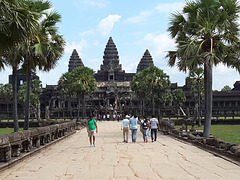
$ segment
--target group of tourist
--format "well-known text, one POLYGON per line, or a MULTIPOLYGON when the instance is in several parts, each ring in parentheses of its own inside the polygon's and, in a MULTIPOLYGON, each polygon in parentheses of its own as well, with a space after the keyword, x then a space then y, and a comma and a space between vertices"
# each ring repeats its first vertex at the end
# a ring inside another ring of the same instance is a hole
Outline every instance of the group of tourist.
MULTIPOLYGON (((146 144, 148 141, 148 137, 151 131, 151 138, 152 142, 156 141, 157 139, 158 120, 152 116, 152 117, 149 121, 144 115, 143 117, 140 121, 140 131, 142 132, 143 138, 143 140, 146 144)), ((130 115, 132 116, 126 115, 124 119, 122 121, 121 130, 123 130, 123 142, 128 143, 128 138, 129 130, 131 130, 132 134, 132 142, 135 143, 137 139, 137 135, 138 123, 139 120, 137 116, 135 115, 130 115)), ((96 120, 91 116, 87 122, 87 131, 90 143, 90 146, 94 146, 95 148, 95 130, 97 134, 98 133, 98 129, 96 120)))
MULTIPOLYGON (((99 114, 98 117, 99 122, 100 120, 105 121, 107 120, 108 122, 110 119, 110 115, 108 112, 107 115, 103 114, 104 115, 99 114)), ((115 122, 116 119, 119 123, 120 120, 122 120, 122 115, 121 114, 113 113, 112 118, 115 122)))
MULTIPOLYGON (((152 117, 149 121, 144 115, 143 117, 140 121, 140 130, 142 133, 143 137, 143 141, 146 143, 148 142, 148 138, 150 131, 151 133, 151 138, 152 142, 156 141, 157 139, 158 120, 152 116, 152 117)), ((138 118, 136 115, 132 115, 131 117, 128 115, 126 115, 122 122, 121 129, 122 131, 123 129, 123 142, 129 143, 128 142, 128 138, 129 130, 131 130, 132 134, 132 142, 136 143, 138 124, 138 118)))

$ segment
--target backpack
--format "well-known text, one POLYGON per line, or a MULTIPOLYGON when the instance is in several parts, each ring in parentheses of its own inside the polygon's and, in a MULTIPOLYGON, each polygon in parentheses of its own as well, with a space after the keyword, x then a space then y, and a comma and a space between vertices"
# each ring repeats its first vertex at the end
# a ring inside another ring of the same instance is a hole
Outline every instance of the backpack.
POLYGON ((142 128, 144 129, 148 129, 148 124, 147 120, 144 120, 142 124, 142 128))

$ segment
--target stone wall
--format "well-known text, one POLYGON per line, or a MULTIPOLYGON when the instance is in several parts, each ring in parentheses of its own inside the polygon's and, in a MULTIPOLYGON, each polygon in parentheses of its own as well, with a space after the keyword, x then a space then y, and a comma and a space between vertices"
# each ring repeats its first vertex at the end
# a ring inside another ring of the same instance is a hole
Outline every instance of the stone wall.
MULTIPOLYGON (((24 154, 37 150, 44 146, 60 139, 75 132, 76 126, 76 122, 72 121, 68 122, 64 122, 59 124, 55 124, 47 126, 35 128, 31 130, 25 130, 8 134, 0 135, 0 162, 7 162, 16 157, 24 156, 24 154)), ((81 126, 85 126, 82 123, 81 126)))

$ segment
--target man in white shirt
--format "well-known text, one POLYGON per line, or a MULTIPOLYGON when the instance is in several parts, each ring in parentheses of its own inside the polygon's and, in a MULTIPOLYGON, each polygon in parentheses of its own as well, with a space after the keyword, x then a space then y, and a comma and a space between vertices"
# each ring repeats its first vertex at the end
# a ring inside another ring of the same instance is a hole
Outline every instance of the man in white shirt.
POLYGON ((128 135, 129 131, 130 121, 129 120, 130 116, 126 115, 125 119, 123 119, 122 123, 121 130, 123 130, 123 137, 124 141, 122 141, 128 143, 128 135))
POLYGON ((152 114, 152 118, 150 120, 151 133, 151 137, 152 141, 153 142, 157 140, 157 134, 158 124, 158 120, 155 118, 154 117, 152 114))

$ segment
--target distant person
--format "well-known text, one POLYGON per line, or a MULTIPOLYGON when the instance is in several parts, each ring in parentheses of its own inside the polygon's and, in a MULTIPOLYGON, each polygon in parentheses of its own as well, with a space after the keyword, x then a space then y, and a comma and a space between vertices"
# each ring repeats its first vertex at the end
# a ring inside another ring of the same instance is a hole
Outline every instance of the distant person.
POLYGON ((143 137, 144 142, 147 143, 148 141, 147 137, 148 139, 148 132, 150 131, 148 131, 150 128, 150 124, 146 117, 144 115, 143 118, 141 121, 140 127, 143 137))
POLYGON ((119 123, 120 120, 120 114, 117 114, 117 119, 119 123))
POLYGON ((104 113, 103 117, 103 121, 107 120, 106 119, 106 115, 104 113))
POLYGON ((121 130, 123 130, 123 138, 124 140, 122 141, 128 143, 128 137, 130 124, 129 118, 131 117, 127 115, 126 114, 125 119, 123 119, 121 127, 121 130))
POLYGON ((95 148, 95 129, 97 134, 98 133, 98 129, 96 120, 92 118, 94 117, 90 116, 90 118, 87 122, 87 127, 86 125, 87 129, 88 135, 90 143, 90 146, 94 146, 95 148))
POLYGON ((115 122, 116 116, 116 114, 113 114, 113 119, 115 122))
POLYGON ((107 120, 108 122, 110 118, 110 114, 107 114, 107 120))
POLYGON ((136 115, 134 115, 130 118, 130 122, 132 134, 132 142, 134 142, 135 144, 137 137, 137 124, 138 120, 136 115))
POLYGON ((158 121, 155 117, 154 119, 154 115, 152 115, 152 118, 150 120, 151 133, 151 137, 152 141, 153 142, 157 140, 157 133, 158 125, 158 121))

